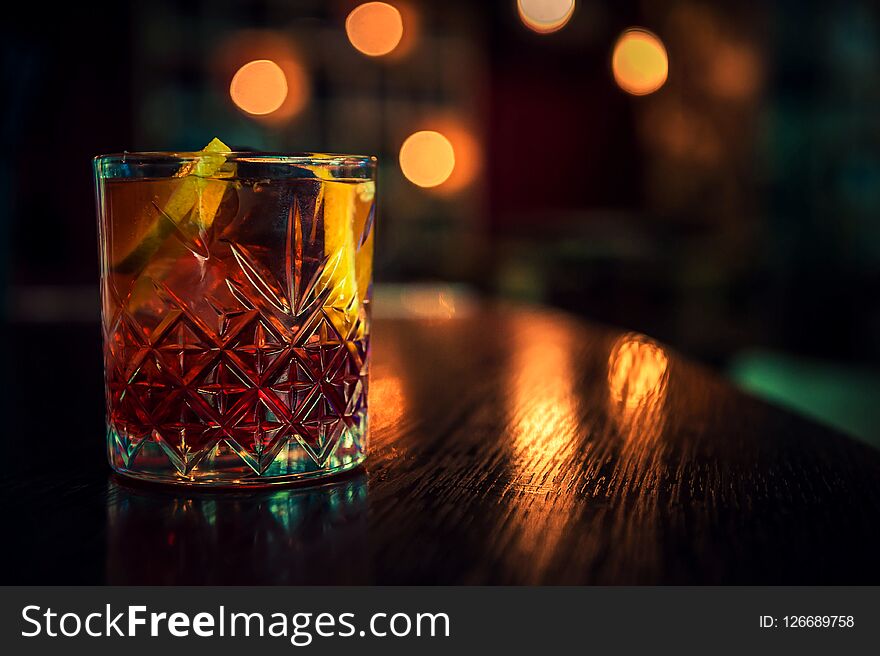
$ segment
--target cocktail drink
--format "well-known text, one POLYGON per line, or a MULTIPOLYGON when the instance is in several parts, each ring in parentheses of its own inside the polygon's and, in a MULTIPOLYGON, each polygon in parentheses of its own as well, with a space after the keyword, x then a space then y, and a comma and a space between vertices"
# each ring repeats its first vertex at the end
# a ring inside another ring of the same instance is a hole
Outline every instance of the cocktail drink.
POLYGON ((152 153, 103 156, 94 159, 98 194, 109 461, 114 470, 125 475, 162 482, 214 485, 261 485, 322 476, 353 468, 365 458, 367 442, 367 404, 372 256, 374 235, 375 159, 355 156, 232 153, 216 139, 205 150, 193 153, 152 153))

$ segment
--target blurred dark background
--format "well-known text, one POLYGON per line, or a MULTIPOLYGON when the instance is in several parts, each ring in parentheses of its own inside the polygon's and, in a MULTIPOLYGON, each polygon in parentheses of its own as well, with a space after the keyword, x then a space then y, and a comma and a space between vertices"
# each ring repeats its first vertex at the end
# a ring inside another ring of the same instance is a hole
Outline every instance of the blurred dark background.
MULTIPOLYGON (((361 2, 342 0, 154 0, 16 7, 1 26, 4 156, 0 161, 0 305, 10 323, 93 322, 98 334, 97 259, 91 156, 126 150, 198 150, 216 135, 238 149, 368 153, 380 157, 380 217, 376 273, 389 298, 418 283, 418 312, 433 298, 445 312, 465 311, 470 299, 486 296, 552 305, 596 321, 643 331, 722 372, 742 387, 880 444, 880 304, 880 22, 880 7, 875 1, 650 2, 578 0, 569 20, 554 32, 553 12, 565 11, 566 0, 507 0, 498 2, 389 0, 402 17, 403 37, 387 56, 367 56, 353 46, 359 34, 346 31, 346 18, 361 2), (257 58, 277 61, 287 77, 288 97, 276 113, 253 117, 235 106, 229 84, 239 67, 257 58), (422 188, 403 175, 398 154, 406 138, 418 130, 438 131, 455 151, 455 168, 444 184, 422 188), (636 26, 666 50, 632 50, 629 68, 615 68, 613 54, 636 26), (651 92, 633 96, 633 87, 664 67, 668 56, 668 76, 651 92)), ((367 41, 392 28, 378 20, 359 23, 367 41)))

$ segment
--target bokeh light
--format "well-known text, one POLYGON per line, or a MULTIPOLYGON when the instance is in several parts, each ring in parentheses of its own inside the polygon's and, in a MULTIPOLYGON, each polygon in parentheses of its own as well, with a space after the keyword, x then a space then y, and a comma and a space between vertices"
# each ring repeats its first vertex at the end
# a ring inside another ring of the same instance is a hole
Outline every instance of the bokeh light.
POLYGON ((389 54, 397 47, 403 37, 403 22, 401 14, 395 6, 382 2, 368 2, 355 8, 348 16, 345 23, 345 28, 350 42, 358 51, 369 56, 376 57, 389 54))
POLYGON ((638 96, 650 94, 662 87, 668 77, 668 55, 662 42, 655 34, 640 28, 632 28, 623 32, 615 44, 612 59, 612 70, 616 82, 625 92, 638 96))
POLYGON ((758 54, 750 45, 733 42, 722 42, 713 44, 711 55, 706 62, 708 70, 706 85, 714 94, 721 98, 729 100, 745 100, 751 98, 757 93, 762 77, 761 64, 758 54))
POLYGON ((406 178, 420 187, 434 187, 441 184, 449 178, 455 167, 455 153, 452 145, 447 137, 437 131, 429 130, 423 130, 410 135, 404 142, 400 150, 399 159, 401 170, 406 178))
POLYGON ((417 130, 433 130, 443 135, 452 146, 454 155, 454 167, 452 172, 444 182, 431 188, 432 193, 443 196, 455 195, 473 183, 482 168, 483 162, 482 146, 477 137, 479 132, 467 117, 455 111, 433 113, 410 128, 417 130))
POLYGON ((558 31, 568 23, 575 11, 575 0, 518 0, 517 5, 519 16, 524 25, 530 29, 540 34, 547 34, 558 31))
POLYGON ((401 304, 414 316, 423 318, 442 319, 454 318, 456 311, 456 294, 451 288, 422 286, 411 285, 401 293, 401 304))
POLYGON ((230 95, 234 103, 244 112, 254 115, 264 115, 272 113, 281 107, 288 95, 288 86, 284 72, 278 64, 270 60, 263 59, 249 62, 240 68, 233 77, 230 86, 230 95))
POLYGON ((288 36, 277 31, 265 30, 243 30, 218 44, 213 59, 219 82, 225 85, 232 103, 251 119, 270 125, 280 125, 302 112, 309 102, 310 92, 309 78, 301 58, 288 36))

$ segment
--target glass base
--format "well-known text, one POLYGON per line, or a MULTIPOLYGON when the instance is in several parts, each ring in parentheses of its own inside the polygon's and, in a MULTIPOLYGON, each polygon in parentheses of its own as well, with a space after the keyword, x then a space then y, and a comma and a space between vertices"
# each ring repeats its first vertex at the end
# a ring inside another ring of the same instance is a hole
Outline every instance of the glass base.
POLYGON ((317 453, 312 449, 308 449, 295 438, 286 439, 272 449, 271 453, 256 454, 244 450, 238 445, 224 440, 197 454, 185 454, 172 448, 158 436, 149 436, 135 443, 124 434, 117 431, 111 426, 108 431, 108 457, 110 465, 117 474, 145 482, 176 485, 226 488, 263 487, 292 484, 320 479, 350 471, 364 462, 366 455, 366 432, 358 427, 341 431, 331 447, 317 453))

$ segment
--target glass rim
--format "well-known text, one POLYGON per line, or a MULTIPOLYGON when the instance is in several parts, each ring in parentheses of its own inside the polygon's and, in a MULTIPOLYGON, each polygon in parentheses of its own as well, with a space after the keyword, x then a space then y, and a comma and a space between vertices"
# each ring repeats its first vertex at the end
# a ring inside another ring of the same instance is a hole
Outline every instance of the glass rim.
POLYGON ((150 162, 170 159, 183 162, 199 160, 207 156, 219 156, 236 161, 250 161, 297 165, 361 167, 377 168, 377 156, 335 153, 297 152, 288 153, 267 151, 218 151, 214 152, 192 151, 125 151, 120 153, 99 154, 92 158, 92 162, 150 162))

